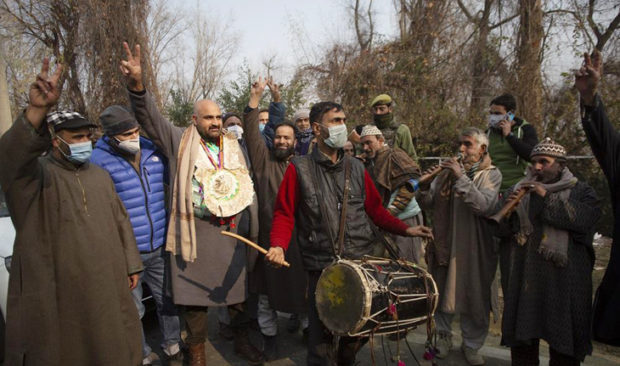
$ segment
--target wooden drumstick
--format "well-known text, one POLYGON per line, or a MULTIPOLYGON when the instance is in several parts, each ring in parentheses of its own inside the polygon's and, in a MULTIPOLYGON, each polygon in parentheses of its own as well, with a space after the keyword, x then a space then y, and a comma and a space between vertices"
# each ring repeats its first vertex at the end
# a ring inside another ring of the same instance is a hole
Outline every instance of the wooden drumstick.
MULTIPOLYGON (((249 240, 243 237, 233 233, 226 231, 221 231, 221 234, 235 238, 243 242, 249 246, 257 250, 261 253, 263 254, 267 254, 267 250, 266 250, 260 246, 249 240)), ((290 267, 290 264, 288 262, 284 261, 283 266, 288 267, 290 267)))

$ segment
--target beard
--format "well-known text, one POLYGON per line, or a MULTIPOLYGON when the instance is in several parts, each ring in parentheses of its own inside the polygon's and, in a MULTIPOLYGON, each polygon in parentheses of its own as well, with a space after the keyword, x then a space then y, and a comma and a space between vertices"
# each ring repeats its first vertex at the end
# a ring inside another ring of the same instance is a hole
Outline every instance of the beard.
POLYGON ((221 129, 220 127, 216 128, 208 128, 204 129, 199 127, 200 126, 196 126, 197 129, 201 137, 206 141, 214 142, 218 142, 221 134, 221 129))
POLYGON ((280 161, 284 161, 294 154, 294 147, 290 147, 286 149, 281 149, 277 148, 273 150, 274 155, 276 159, 280 161))

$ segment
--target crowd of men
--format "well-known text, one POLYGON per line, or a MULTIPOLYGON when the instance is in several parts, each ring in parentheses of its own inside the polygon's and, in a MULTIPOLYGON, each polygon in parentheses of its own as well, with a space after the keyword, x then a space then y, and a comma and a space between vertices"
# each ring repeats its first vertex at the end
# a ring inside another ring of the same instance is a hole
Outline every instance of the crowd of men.
MULTIPOLYGON (((61 93, 61 64, 52 74, 48 59, 30 89, 28 106, 0 140, 0 181, 17 234, 10 277, 5 365, 149 365, 159 360, 141 333, 143 285, 147 286, 155 301, 164 356, 193 366, 206 365, 207 309, 216 310, 220 336, 234 342, 234 351, 254 366, 287 355, 277 347, 278 313, 289 313, 288 331, 302 329, 307 341, 307 365, 353 365, 367 338, 334 336, 320 320, 314 296, 321 272, 338 258, 394 255, 428 269, 438 287, 439 301, 435 316, 437 357, 444 358, 452 351, 452 321, 458 315, 462 336, 461 349, 468 365, 484 365, 480 350, 488 333, 490 312, 498 313, 497 295, 500 284, 503 293, 502 344, 510 348, 513 365, 539 365, 539 340, 549 343, 551 365, 579 365, 592 350, 591 339, 620 346, 620 256, 615 242, 607 271, 592 305, 593 229, 600 215, 600 203, 593 189, 568 170, 566 149, 548 137, 539 142, 534 126, 516 115, 516 100, 508 93, 490 101, 487 131, 469 126, 458 135, 458 155, 422 172, 408 125, 394 120, 395 101, 384 93, 369 102, 374 119, 348 132, 346 112, 338 102, 322 101, 295 112, 288 121, 277 83, 260 78, 252 85, 246 110, 222 112, 216 101, 196 101, 190 126, 182 129, 167 121, 142 81, 140 47, 124 44, 127 58, 119 62, 127 80, 128 104, 108 106, 99 116, 99 126, 75 112, 54 110, 61 93), (264 257, 235 237, 220 235, 225 230, 258 243, 267 251, 264 257), (249 333, 253 322, 264 338, 259 346, 250 341, 249 333), (273 98, 268 109, 258 109, 266 87, 273 98), (93 145, 93 129, 100 127, 104 135, 93 145), (507 204, 514 207, 506 215, 498 215, 507 204)), ((582 124, 595 155, 610 183, 615 217, 614 239, 620 233, 617 174, 620 169, 620 136, 608 121, 598 89, 602 56, 597 52, 586 56, 574 82, 581 98, 582 124)))

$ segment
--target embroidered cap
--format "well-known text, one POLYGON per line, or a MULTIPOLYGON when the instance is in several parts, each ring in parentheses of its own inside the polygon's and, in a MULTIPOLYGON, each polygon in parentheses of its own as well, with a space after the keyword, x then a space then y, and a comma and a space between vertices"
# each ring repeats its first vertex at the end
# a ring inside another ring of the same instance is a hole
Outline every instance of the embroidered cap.
POLYGON ((98 127, 95 123, 91 122, 86 119, 80 114, 76 112, 70 111, 55 111, 47 114, 46 119, 47 125, 53 127, 54 132, 64 129, 76 129, 84 127, 98 127))
POLYGON ((542 155, 554 157, 560 159, 566 159, 566 149, 562 146, 558 144, 550 138, 548 137, 541 142, 536 145, 531 152, 530 157, 542 155))
POLYGON ((364 126, 360 135, 360 138, 365 136, 369 136, 371 135, 373 136, 382 135, 382 133, 377 126, 373 125, 368 125, 364 126))

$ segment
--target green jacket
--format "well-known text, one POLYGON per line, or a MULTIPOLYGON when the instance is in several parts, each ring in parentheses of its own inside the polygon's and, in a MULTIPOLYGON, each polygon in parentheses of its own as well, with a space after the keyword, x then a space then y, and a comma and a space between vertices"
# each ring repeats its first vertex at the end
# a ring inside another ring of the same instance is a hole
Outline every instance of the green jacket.
MULTIPOLYGON (((507 138, 504 137, 499 130, 491 128, 487 132, 489 139, 489 153, 494 165, 501 171, 503 179, 501 184, 500 191, 502 192, 515 184, 524 177, 526 169, 529 164, 528 161, 518 155, 514 148, 512 147, 507 138)), ((523 127, 529 125, 528 121, 523 120, 521 124, 515 124, 512 128, 512 135, 521 141, 523 138, 523 127)))
POLYGON ((406 125, 392 120, 389 126, 382 129, 380 129, 383 135, 388 146, 392 148, 399 148, 407 153, 413 160, 417 161, 417 155, 413 143, 412 138, 409 127, 406 125))

